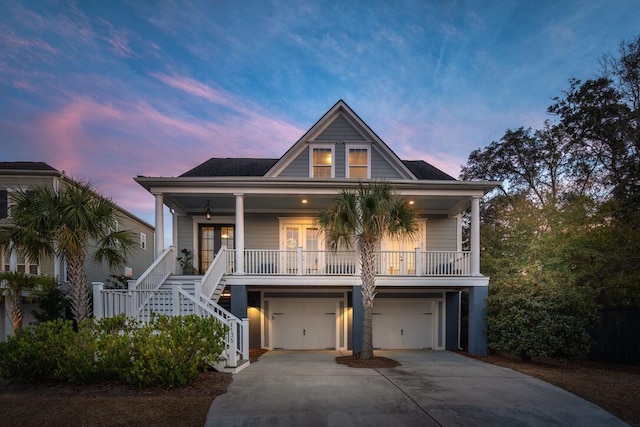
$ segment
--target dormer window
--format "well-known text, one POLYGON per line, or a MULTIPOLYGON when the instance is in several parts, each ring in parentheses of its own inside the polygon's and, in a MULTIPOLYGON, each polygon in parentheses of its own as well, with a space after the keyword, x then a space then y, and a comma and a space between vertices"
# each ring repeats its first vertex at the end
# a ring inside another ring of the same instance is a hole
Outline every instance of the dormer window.
POLYGON ((321 146, 310 146, 311 155, 310 156, 310 177, 317 178, 333 178, 335 175, 335 163, 334 146, 330 145, 323 145, 321 146))
POLYGON ((346 175, 347 178, 366 179, 371 177, 371 166, 370 147, 367 145, 346 145, 347 156, 346 175))

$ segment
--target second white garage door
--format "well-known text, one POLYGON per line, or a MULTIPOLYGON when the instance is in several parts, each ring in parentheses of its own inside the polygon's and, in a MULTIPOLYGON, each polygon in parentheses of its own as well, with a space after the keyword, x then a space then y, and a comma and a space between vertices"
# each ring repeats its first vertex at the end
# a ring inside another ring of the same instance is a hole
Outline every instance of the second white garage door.
POLYGON ((324 299, 295 299, 283 298, 270 300, 272 320, 273 348, 292 349, 334 349, 336 345, 336 301, 324 299))
POLYGON ((431 301, 423 299, 416 299, 408 300, 375 298, 374 302, 373 317, 373 348, 388 349, 416 349, 433 348, 433 330, 434 308, 435 304, 431 301))

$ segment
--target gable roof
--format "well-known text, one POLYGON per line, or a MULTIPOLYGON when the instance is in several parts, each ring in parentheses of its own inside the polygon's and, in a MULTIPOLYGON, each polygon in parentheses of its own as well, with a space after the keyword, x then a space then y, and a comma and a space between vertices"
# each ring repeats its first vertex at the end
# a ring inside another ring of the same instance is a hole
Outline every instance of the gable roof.
POLYGON ((363 140, 370 142, 377 147, 380 152, 388 159, 390 165, 396 169, 401 176, 408 179, 417 179, 409 169, 376 133, 341 99, 332 107, 281 157, 265 175, 268 177, 277 177, 307 146, 307 142, 315 140, 335 119, 341 115, 363 136, 363 140))
POLYGON ((264 176, 270 168, 271 169, 278 159, 260 158, 210 158, 210 159, 179 176, 181 177, 212 177, 233 176, 237 177, 242 176, 264 176))

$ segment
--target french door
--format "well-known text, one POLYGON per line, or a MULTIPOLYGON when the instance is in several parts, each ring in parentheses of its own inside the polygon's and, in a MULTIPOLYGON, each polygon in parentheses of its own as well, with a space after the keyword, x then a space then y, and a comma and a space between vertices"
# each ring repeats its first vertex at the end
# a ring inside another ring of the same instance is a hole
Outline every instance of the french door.
POLYGON ((311 220, 309 223, 282 223, 281 227, 280 246, 281 251, 280 268, 282 273, 289 274, 299 274, 298 269, 303 268, 304 274, 317 274, 323 263, 321 258, 322 254, 322 243, 320 239, 318 227, 313 224, 311 220), (299 246, 302 250, 302 259, 298 260, 299 255, 298 250, 299 246))
POLYGON ((200 274, 204 274, 213 260, 216 254, 223 245, 230 249, 235 249, 235 234, 233 225, 201 224, 199 227, 199 270, 200 274))

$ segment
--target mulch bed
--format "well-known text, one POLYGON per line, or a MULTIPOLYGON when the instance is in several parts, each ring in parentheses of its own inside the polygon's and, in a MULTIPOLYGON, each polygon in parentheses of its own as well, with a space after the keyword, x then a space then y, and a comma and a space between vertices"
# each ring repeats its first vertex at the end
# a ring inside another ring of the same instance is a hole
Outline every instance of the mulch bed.
POLYGON ((362 360, 357 356, 340 356, 336 358, 336 363, 346 365, 349 367, 356 368, 394 368, 402 365, 395 360, 384 357, 374 356, 373 358, 366 360, 362 360))

